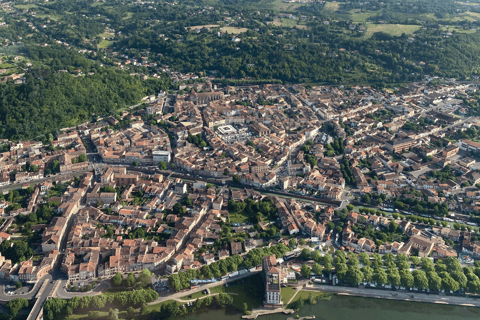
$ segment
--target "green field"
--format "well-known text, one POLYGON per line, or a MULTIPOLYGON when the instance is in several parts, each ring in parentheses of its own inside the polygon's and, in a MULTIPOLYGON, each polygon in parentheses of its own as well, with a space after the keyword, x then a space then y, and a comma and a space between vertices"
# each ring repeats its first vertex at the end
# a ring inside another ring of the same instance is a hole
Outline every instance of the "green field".
POLYGON ((339 7, 340 7, 340 3, 335 1, 331 2, 326 2, 324 6, 324 11, 334 11, 334 12, 338 11, 339 7))
POLYGON ((350 11, 350 18, 352 21, 353 22, 365 22, 371 17, 377 16, 380 13, 376 12, 368 12, 362 11, 358 9, 354 9, 350 11))
POLYGON ((246 32, 249 29, 245 28, 229 27, 223 27, 219 29, 222 30, 220 31, 230 34, 238 34, 246 32))
POLYGON ((112 45, 113 43, 113 41, 106 40, 102 40, 99 44, 98 47, 102 49, 102 48, 106 48, 112 45))
POLYGON ((259 0, 255 5, 256 8, 261 9, 274 10, 282 12, 295 12, 297 8, 301 6, 303 4, 295 3, 283 3, 282 0, 275 0, 271 1, 265 0, 259 0))
POLYGON ((232 223, 246 223, 248 221, 248 217, 240 213, 232 213, 234 214, 229 214, 229 221, 232 223))
MULTIPOLYGON (((84 313, 75 313, 77 314, 73 314, 67 317, 67 319, 72 320, 84 319, 88 319, 89 317, 88 313, 82 314, 84 313)), ((108 311, 98 311, 98 314, 100 318, 107 318, 109 313, 108 311)), ((128 317, 127 312, 125 311, 120 311, 119 314, 119 318, 122 319, 127 319, 128 317)))
POLYGON ((318 291, 312 291, 300 290, 295 296, 291 302, 290 305, 301 298, 304 299, 304 300, 309 298, 310 294, 314 297, 321 297, 325 295, 325 299, 329 299, 331 298, 330 294, 326 293, 328 294, 318 291))
POLYGON ((281 26, 284 27, 288 27, 292 28, 296 26, 298 24, 298 20, 285 18, 281 18, 280 20, 281 22, 281 26))
MULTIPOLYGON (((168 300, 166 301, 155 304, 149 305, 147 305, 147 309, 149 312, 156 311, 158 312, 163 304, 170 303, 174 300, 168 300)), ((178 302, 177 303, 178 305, 178 302)))
POLYGON ((281 288, 281 293, 282 301, 284 304, 285 305, 288 303, 295 293, 296 292, 295 288, 289 287, 283 287, 285 288, 281 288))
POLYGON ((388 34, 392 36, 400 36, 404 33, 407 35, 412 35, 422 27, 418 25, 389 24, 379 24, 367 23, 367 28, 364 37, 369 39, 374 33, 378 32, 382 32, 388 34))
POLYGON ((28 10, 33 8, 37 8, 37 5, 35 4, 15 4, 14 7, 16 7, 18 9, 26 9, 28 10))

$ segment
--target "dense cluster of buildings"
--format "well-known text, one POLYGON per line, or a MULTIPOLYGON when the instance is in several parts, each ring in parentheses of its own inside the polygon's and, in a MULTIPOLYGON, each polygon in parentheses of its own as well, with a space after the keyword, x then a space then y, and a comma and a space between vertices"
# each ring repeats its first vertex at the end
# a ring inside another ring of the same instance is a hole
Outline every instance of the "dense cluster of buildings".
MULTIPOLYGON (((219 251, 211 250, 211 245, 223 239, 222 224, 229 221, 228 201, 270 198, 279 219, 270 223, 286 234, 329 240, 334 233, 330 221, 338 226, 338 209, 356 197, 363 200, 366 195, 386 199, 384 206, 394 207, 388 199, 399 198, 439 204, 434 219, 438 221, 451 212, 480 212, 480 194, 473 185, 480 183, 476 158, 480 149, 477 136, 470 136, 480 129, 478 118, 461 116, 468 108, 459 97, 468 97, 476 90, 473 86, 454 83, 433 87, 418 82, 395 92, 375 90, 369 87, 315 87, 308 90, 301 86, 268 85, 219 88, 208 81, 191 85, 183 94, 153 96, 146 99, 147 107, 79 126, 74 130, 67 130, 46 146, 39 142, 17 142, 3 141, 0 165, 3 186, 15 182, 31 182, 35 187, 21 208, 12 210, 7 200, 0 201, 0 210, 8 219, 1 228, 1 239, 7 239, 11 235, 5 231, 18 215, 36 212, 40 205, 54 201, 59 203, 51 220, 33 231, 41 233, 40 258, 16 263, 3 259, 0 268, 0 277, 30 282, 37 280, 54 266, 63 247, 61 267, 70 280, 82 280, 147 269, 169 274, 193 268, 251 250, 264 242, 252 225, 230 224, 234 233, 245 234, 245 241, 231 241, 219 251), (259 194, 254 188, 275 189, 321 199, 332 205, 321 205, 259 194), (134 168, 158 168, 160 161, 165 163, 164 168, 178 170, 198 181, 188 182, 158 174, 146 174, 134 168), (89 163, 84 161, 85 142, 92 143, 102 164, 88 172, 89 163), (239 183, 248 189, 213 188, 203 181, 213 178, 239 183), (78 177, 52 177, 49 181, 38 183, 33 182, 52 173, 69 173, 78 177), (63 194, 50 196, 49 189, 60 183, 67 183, 63 194)), ((449 225, 426 228, 412 221, 349 211, 337 239, 346 251, 388 253, 440 257, 458 256, 450 241, 459 243, 464 253, 480 258, 480 248, 473 230, 459 231, 449 225), (352 231, 370 226, 378 230, 387 230, 393 222, 402 232, 402 241, 378 242, 352 231)), ((269 256, 263 259, 267 290, 265 305, 280 305, 279 291, 287 273, 269 256)), ((261 229, 267 230, 269 223, 260 222, 261 229)))

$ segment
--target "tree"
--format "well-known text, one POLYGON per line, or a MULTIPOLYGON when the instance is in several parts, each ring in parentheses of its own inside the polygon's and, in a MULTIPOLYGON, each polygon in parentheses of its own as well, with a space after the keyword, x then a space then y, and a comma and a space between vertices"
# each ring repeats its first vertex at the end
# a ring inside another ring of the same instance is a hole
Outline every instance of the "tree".
POLYGON ((457 271, 462 272, 462 268, 460 264, 459 260, 453 257, 447 257, 449 258, 445 259, 445 264, 447 267, 447 271, 451 273, 455 271, 457 271))
POLYGON ((110 320, 119 320, 119 310, 117 309, 112 309, 112 307, 109 311, 108 318, 110 320))
POLYGON ((159 169, 162 170, 166 170, 167 168, 167 163, 162 161, 160 161, 158 165, 159 169))
POLYGON ((19 289, 22 287, 22 283, 19 281, 18 280, 15 284, 15 286, 18 290, 19 289))
POLYGON ((335 265, 335 268, 336 274, 339 280, 343 280, 342 281, 346 279, 346 275, 347 275, 348 268, 345 263, 339 263, 335 265))
POLYGON ((296 247, 296 240, 293 238, 289 240, 289 247, 293 249, 294 248, 296 247))
POLYGON ((372 282, 373 278, 373 274, 374 272, 373 268, 372 268, 368 266, 363 266, 361 270, 363 272, 364 278, 366 282, 372 282))
POLYGON ((306 243, 305 239, 301 238, 299 241, 299 244, 303 246, 303 245, 307 244, 306 243))
POLYGON ((138 161, 135 161, 131 164, 134 166, 138 166, 139 165, 138 161))
POLYGON ((87 154, 82 154, 78 157, 78 161, 81 162, 87 162, 88 160, 87 156, 85 155, 87 154))
POLYGON ((312 267, 313 274, 314 272, 316 275, 320 275, 322 272, 322 266, 320 264, 316 263, 314 263, 312 267))
POLYGON ((368 254, 364 252, 360 253, 359 257, 362 264, 366 266, 370 266, 371 264, 370 258, 368 254))
POLYGON ((186 197, 182 199, 182 204, 188 207, 194 206, 193 205, 193 203, 191 199, 189 198, 191 197, 186 197))
POLYGON ((408 288, 412 288, 414 285, 414 278, 412 274, 409 270, 401 270, 399 271, 401 279, 401 283, 402 287, 408 288))
POLYGON ((301 255, 300 255, 302 259, 307 260, 310 258, 310 250, 305 248, 305 250, 304 248, 301 252, 301 255))
POLYGON ((151 271, 147 269, 143 269, 139 274, 137 278, 137 282, 141 284, 142 287, 145 287, 151 284, 151 279, 152 275, 151 271))
POLYGON ((422 270, 414 270, 412 274, 414 277, 414 286, 419 289, 422 290, 427 289, 429 286, 428 279, 425 272, 422 270))
POLYGON ((400 286, 401 282, 401 278, 398 269, 394 268, 391 268, 387 270, 388 283, 393 286, 397 287, 400 286))
POLYGON ((178 216, 181 217, 185 215, 186 213, 186 209, 181 204, 177 202, 173 207, 172 212, 173 214, 178 216))
POLYGON ((480 291, 480 281, 477 276, 477 278, 473 280, 468 282, 468 289, 473 293, 479 293, 480 291))
POLYGON ((127 309, 127 314, 130 319, 132 319, 136 314, 136 312, 134 308, 130 306, 127 309))
POLYGON ((465 289, 467 286, 467 278, 463 272, 461 271, 454 271, 450 273, 450 274, 454 280, 458 282, 460 288, 465 289))
POLYGON ((429 285, 429 289, 434 290, 440 290, 442 286, 442 280, 435 271, 431 271, 427 273, 427 277, 429 285))
POLYGON ((243 311, 242 309, 243 313, 245 313, 246 314, 248 310, 248 305, 245 301, 245 303, 243 303, 243 311))
POLYGON ((421 259, 422 265, 422 269, 426 272, 434 271, 435 269, 435 267, 433 263, 429 258, 425 257, 421 259))
POLYGON ((140 309, 141 316, 142 314, 143 316, 148 314, 149 313, 148 306, 147 308, 146 304, 142 304, 141 308, 140 309))
POLYGON ((311 254, 311 259, 318 263, 321 262, 322 258, 322 257, 319 251, 318 250, 314 250, 311 254))
POLYGON ((354 208, 354 205, 350 204, 348 204, 346 208, 350 211, 354 210, 355 206, 354 208))
POLYGON ((135 276, 132 272, 130 273, 129 273, 126 279, 126 284, 128 287, 132 287, 135 283, 136 281, 135 276))
POLYGON ((451 291, 454 292, 458 291, 460 287, 458 282, 453 279, 447 272, 441 272, 440 275, 442 279, 442 288, 447 291, 451 291))
POLYGON ((311 272, 311 268, 306 264, 303 264, 301 268, 301 273, 304 278, 309 278, 311 272))
POLYGON ((242 182, 241 181, 241 179, 239 175, 238 174, 234 174, 236 175, 233 175, 233 182, 238 183, 242 182))
POLYGON ((359 285, 363 280, 364 279, 364 275, 363 274, 357 265, 350 265, 348 268, 348 270, 346 276, 347 281, 350 285, 355 286, 359 285))
POLYGON ((375 270, 373 277, 374 280, 377 284, 384 285, 388 283, 388 278, 386 273, 384 269, 380 268, 375 270))
POLYGON ((6 305, 6 307, 10 315, 14 318, 15 318, 20 310, 28 307, 28 301, 24 298, 16 298, 14 299, 9 301, 6 305))
POLYGON ((421 261, 421 259, 420 258, 415 256, 411 256, 409 260, 415 265, 418 266, 416 265, 420 265, 421 261))
POLYGON ((122 283, 123 277, 121 273, 117 273, 114 277, 112 277, 110 281, 112 286, 117 287, 121 285, 122 283))

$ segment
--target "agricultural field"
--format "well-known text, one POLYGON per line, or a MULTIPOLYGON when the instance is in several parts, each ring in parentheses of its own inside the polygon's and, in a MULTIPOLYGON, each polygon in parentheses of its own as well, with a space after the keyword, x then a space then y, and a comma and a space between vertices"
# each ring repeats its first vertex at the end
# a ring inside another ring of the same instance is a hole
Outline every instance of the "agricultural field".
POLYGON ((220 28, 221 31, 226 33, 233 34, 237 34, 244 33, 248 30, 247 28, 229 27, 224 27, 220 28))
POLYGON ((99 48, 102 49, 109 47, 113 44, 113 41, 105 40, 101 40, 101 41, 98 45, 99 48))
POLYGON ((14 4, 14 7, 18 9, 27 10, 33 9, 39 7, 35 4, 14 4))
POLYGON ((377 16, 380 13, 376 12, 368 12, 362 11, 359 9, 354 9, 350 11, 350 20, 355 23, 356 22, 364 22, 368 21, 369 18, 377 16))
POLYGON ((331 11, 335 12, 338 11, 339 7, 340 7, 340 3, 335 1, 331 2, 326 2, 324 6, 324 11, 331 11))
POLYGON ((185 27, 185 29, 189 31, 197 29, 210 28, 216 28, 220 26, 216 24, 211 24, 209 25, 200 25, 188 27, 185 27))
POLYGON ((273 0, 275 1, 264 3, 259 3, 258 6, 259 7, 263 9, 269 9, 276 10, 282 12, 295 12, 297 8, 301 6, 303 4, 297 3, 283 3, 282 0, 273 0))
POLYGON ((297 30, 298 29, 302 29, 307 30, 310 28, 306 25, 303 25, 300 24, 296 25, 297 30))
POLYGON ((293 19, 281 18, 276 18, 273 22, 272 24, 276 26, 286 27, 293 28, 298 25, 298 20, 293 19))
POLYGON ((364 37, 369 39, 374 33, 379 32, 383 32, 392 36, 400 36, 404 33, 408 35, 412 35, 422 27, 418 25, 413 25, 391 24, 379 24, 367 23, 367 28, 364 37))

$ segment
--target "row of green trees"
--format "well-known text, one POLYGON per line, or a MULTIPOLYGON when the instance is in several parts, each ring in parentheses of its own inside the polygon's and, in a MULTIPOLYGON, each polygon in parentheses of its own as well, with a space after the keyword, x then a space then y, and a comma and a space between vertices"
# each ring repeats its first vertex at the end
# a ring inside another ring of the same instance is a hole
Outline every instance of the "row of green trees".
POLYGON ((170 275, 168 280, 170 285, 175 291, 179 291, 183 289, 190 288, 190 280, 195 279, 205 279, 218 278, 225 275, 230 272, 236 271, 241 266, 248 268, 252 266, 256 266, 262 264, 262 257, 273 254, 277 257, 282 257, 285 253, 289 251, 289 248, 283 244, 279 244, 277 245, 260 249, 257 248, 249 251, 245 260, 238 255, 235 255, 215 262, 209 265, 205 265, 199 270, 190 269, 188 270, 170 275))
POLYGON ((386 254, 382 257, 377 254, 373 254, 373 263, 367 254, 363 253, 358 256, 354 254, 345 255, 344 251, 336 251, 334 261, 336 274, 341 282, 354 286, 356 286, 363 282, 376 283, 379 285, 389 285, 397 287, 414 288, 421 290, 429 289, 435 291, 443 290, 455 292, 459 290, 475 293, 480 293, 480 263, 475 267, 462 267, 456 258, 449 257, 443 261, 439 260, 436 264, 429 258, 423 258, 413 257, 409 258, 402 254, 395 256, 391 254, 386 254), (409 270, 412 263, 421 267, 412 272, 409 270))
POLYGON ((117 308, 127 309, 128 307, 139 308, 147 303, 152 302, 158 299, 158 293, 152 289, 148 288, 131 291, 124 291, 111 294, 104 294, 92 296, 76 297, 69 300, 64 300, 59 298, 47 299, 44 305, 44 315, 45 319, 50 320, 63 319, 65 315, 69 316, 75 313, 87 312, 91 310, 97 310, 117 308))

